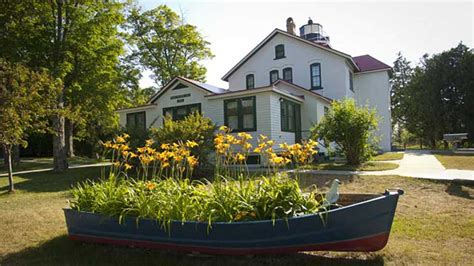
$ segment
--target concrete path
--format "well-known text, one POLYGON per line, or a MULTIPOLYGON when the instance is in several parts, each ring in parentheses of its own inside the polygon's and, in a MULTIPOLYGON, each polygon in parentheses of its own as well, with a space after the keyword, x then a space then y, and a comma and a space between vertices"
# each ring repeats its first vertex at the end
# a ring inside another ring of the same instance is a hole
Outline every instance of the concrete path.
POLYGON ((304 172, 310 172, 318 174, 350 175, 396 175, 439 180, 463 180, 474 181, 474 170, 468 170, 446 169, 436 158, 430 151, 422 150, 411 150, 405 152, 403 159, 399 161, 389 161, 399 163, 399 168, 391 170, 381 171, 351 171, 329 170, 307 170, 304 172))
MULTIPOLYGON (((92 164, 76 165, 70 165, 69 168, 70 169, 86 168, 91 167, 95 167, 106 166, 112 164, 109 162, 103 162, 99 163, 92 164)), ((42 169, 27 170, 23 171, 13 172, 13 175, 27 174, 34 173, 53 171, 53 168, 44 168, 42 169)), ((2 174, 0 174, 0 177, 4 177, 8 176, 7 172, 2 174)))

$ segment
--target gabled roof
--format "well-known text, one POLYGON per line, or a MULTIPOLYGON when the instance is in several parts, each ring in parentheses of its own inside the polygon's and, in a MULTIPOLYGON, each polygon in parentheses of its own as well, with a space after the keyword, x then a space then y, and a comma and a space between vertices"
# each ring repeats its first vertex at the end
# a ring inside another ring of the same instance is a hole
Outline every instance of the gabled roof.
POLYGON ((229 90, 225 89, 211 85, 211 84, 204 83, 194 80, 182 77, 178 77, 192 83, 199 87, 200 87, 213 93, 223 93, 227 91, 229 90))
POLYGON ((361 73, 362 72, 375 71, 384 70, 388 70, 392 68, 388 65, 380 61, 369 55, 361 55, 363 56, 359 56, 353 57, 353 58, 358 67, 361 73))
POLYGON ((293 83, 288 82, 280 79, 273 83, 273 86, 277 85, 280 83, 282 83, 297 89, 305 91, 315 95, 316 96, 330 103, 334 100, 320 94, 313 90, 309 90, 302 87, 293 83))
POLYGON ((153 104, 147 103, 149 104, 146 104, 130 107, 118 109, 117 108, 116 112, 122 112, 135 110, 139 110, 155 107, 156 105, 157 104, 153 104))
MULTIPOLYGON (((270 90, 277 88, 278 84, 284 84, 293 88, 312 94, 321 99, 327 102, 331 103, 333 100, 318 93, 312 90, 305 89, 305 88, 289 82, 279 79, 272 84, 266 86, 258 87, 251 89, 239 90, 233 91, 227 90, 223 92, 215 93, 204 96, 207 97, 222 96, 236 94, 241 94, 243 93, 248 94, 253 92, 257 93, 258 92, 270 90)), ((298 97, 304 99, 304 96, 300 95, 295 95, 290 92, 282 91, 280 92, 288 94, 288 96, 298 97)))
POLYGON ((280 90, 273 85, 268 85, 266 86, 258 87, 251 89, 247 89, 232 91, 216 94, 209 94, 204 97, 208 97, 212 99, 225 97, 240 96, 238 97, 243 96, 252 95, 265 92, 272 92, 277 93, 283 96, 285 96, 297 101, 302 102, 304 101, 304 96, 300 95, 296 95, 292 93, 282 90, 280 90))
POLYGON ((227 90, 208 84, 204 83, 194 80, 178 76, 174 78, 166 84, 156 93, 152 96, 148 102, 150 104, 151 104, 162 94, 177 83, 181 83, 185 85, 195 87, 203 90, 207 92, 212 94, 217 93, 222 93, 227 91, 227 90))
POLYGON ((231 75, 256 53, 267 43, 274 37, 278 34, 281 34, 299 41, 318 48, 329 52, 337 55, 343 57, 348 60, 351 65, 358 71, 358 67, 351 56, 347 54, 332 48, 312 42, 298 36, 291 34, 279 29, 275 29, 261 42, 253 49, 241 60, 230 70, 222 77, 222 80, 227 81, 230 75, 231 75))

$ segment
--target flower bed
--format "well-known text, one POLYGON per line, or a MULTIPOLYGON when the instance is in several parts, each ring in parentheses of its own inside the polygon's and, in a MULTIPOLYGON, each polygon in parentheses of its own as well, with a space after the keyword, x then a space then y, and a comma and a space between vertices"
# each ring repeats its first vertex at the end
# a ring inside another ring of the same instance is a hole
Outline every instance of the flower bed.
POLYGON ((111 152, 113 165, 109 176, 95 182, 91 181, 79 185, 72 190, 73 198, 70 205, 73 210, 97 213, 118 217, 120 221, 125 217, 150 218, 155 219, 166 225, 172 220, 187 221, 224 222, 285 219, 296 216, 318 212, 322 208, 323 196, 314 190, 304 195, 297 181, 277 172, 279 168, 289 164, 306 164, 311 162, 315 151, 316 142, 312 141, 292 145, 284 144, 280 145, 282 152, 277 155, 273 150, 274 142, 261 135, 257 147, 253 148, 249 141, 252 137, 245 133, 231 134, 227 128, 221 127, 215 138, 216 158, 216 175, 212 178, 213 182, 190 180, 194 168, 198 163, 198 158, 192 154, 192 149, 198 145, 192 141, 158 145, 151 140, 146 141, 145 146, 132 150, 128 144, 128 135, 123 135, 103 144, 111 152), (258 153, 268 160, 267 177, 249 178, 248 169, 245 162, 251 152, 258 153))

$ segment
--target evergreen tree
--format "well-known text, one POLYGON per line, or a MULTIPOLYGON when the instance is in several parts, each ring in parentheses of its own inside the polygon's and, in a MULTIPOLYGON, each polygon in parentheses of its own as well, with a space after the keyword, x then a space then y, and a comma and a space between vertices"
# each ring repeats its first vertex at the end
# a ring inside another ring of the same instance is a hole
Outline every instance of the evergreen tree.
POLYGON ((393 66, 390 79, 391 85, 391 104, 392 126, 396 139, 400 144, 401 140, 401 133, 405 127, 405 116, 404 118, 405 110, 403 104, 403 100, 405 97, 407 87, 410 82, 411 78, 413 74, 413 69, 411 66, 409 61, 399 52, 393 66))

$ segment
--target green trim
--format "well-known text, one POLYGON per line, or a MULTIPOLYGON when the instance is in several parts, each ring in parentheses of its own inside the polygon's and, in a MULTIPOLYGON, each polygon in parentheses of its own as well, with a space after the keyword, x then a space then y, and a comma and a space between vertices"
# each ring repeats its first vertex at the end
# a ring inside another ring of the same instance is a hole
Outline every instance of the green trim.
POLYGON ((172 113, 172 120, 180 120, 184 118, 177 118, 177 114, 176 111, 181 108, 186 108, 186 114, 185 116, 189 115, 191 113, 191 109, 194 107, 198 107, 198 112, 201 113, 201 103, 198 103, 196 104, 182 105, 164 108, 163 109, 163 115, 165 118, 165 114, 169 111, 173 112, 172 113))
POLYGON ((232 99, 224 100, 224 124, 229 127, 227 106, 229 103, 236 102, 237 104, 237 119, 238 127, 236 128, 231 128, 233 133, 234 132, 248 132, 255 131, 257 130, 256 103, 256 96, 248 96, 250 97, 236 98, 232 99), (246 100, 250 100, 248 99, 252 99, 253 109, 253 115, 254 119, 252 128, 244 128, 243 125, 243 120, 242 101, 246 100))
POLYGON ((322 89, 322 73, 321 64, 319 63, 314 63, 310 65, 310 75, 311 89, 314 90, 318 90, 322 89), (319 68, 319 75, 314 75, 314 77, 319 76, 319 80, 320 84, 318 86, 314 84, 313 83, 313 74, 312 70, 313 66, 318 66, 319 68))
POLYGON ((127 113, 126 116, 126 128, 140 129, 141 130, 145 131, 146 129, 146 113, 145 111, 141 111, 139 112, 127 113), (143 128, 139 128, 138 125, 138 117, 139 115, 143 115, 143 122, 144 120, 143 128), (131 126, 129 122, 132 118, 133 120, 133 127, 132 124, 131 126))

